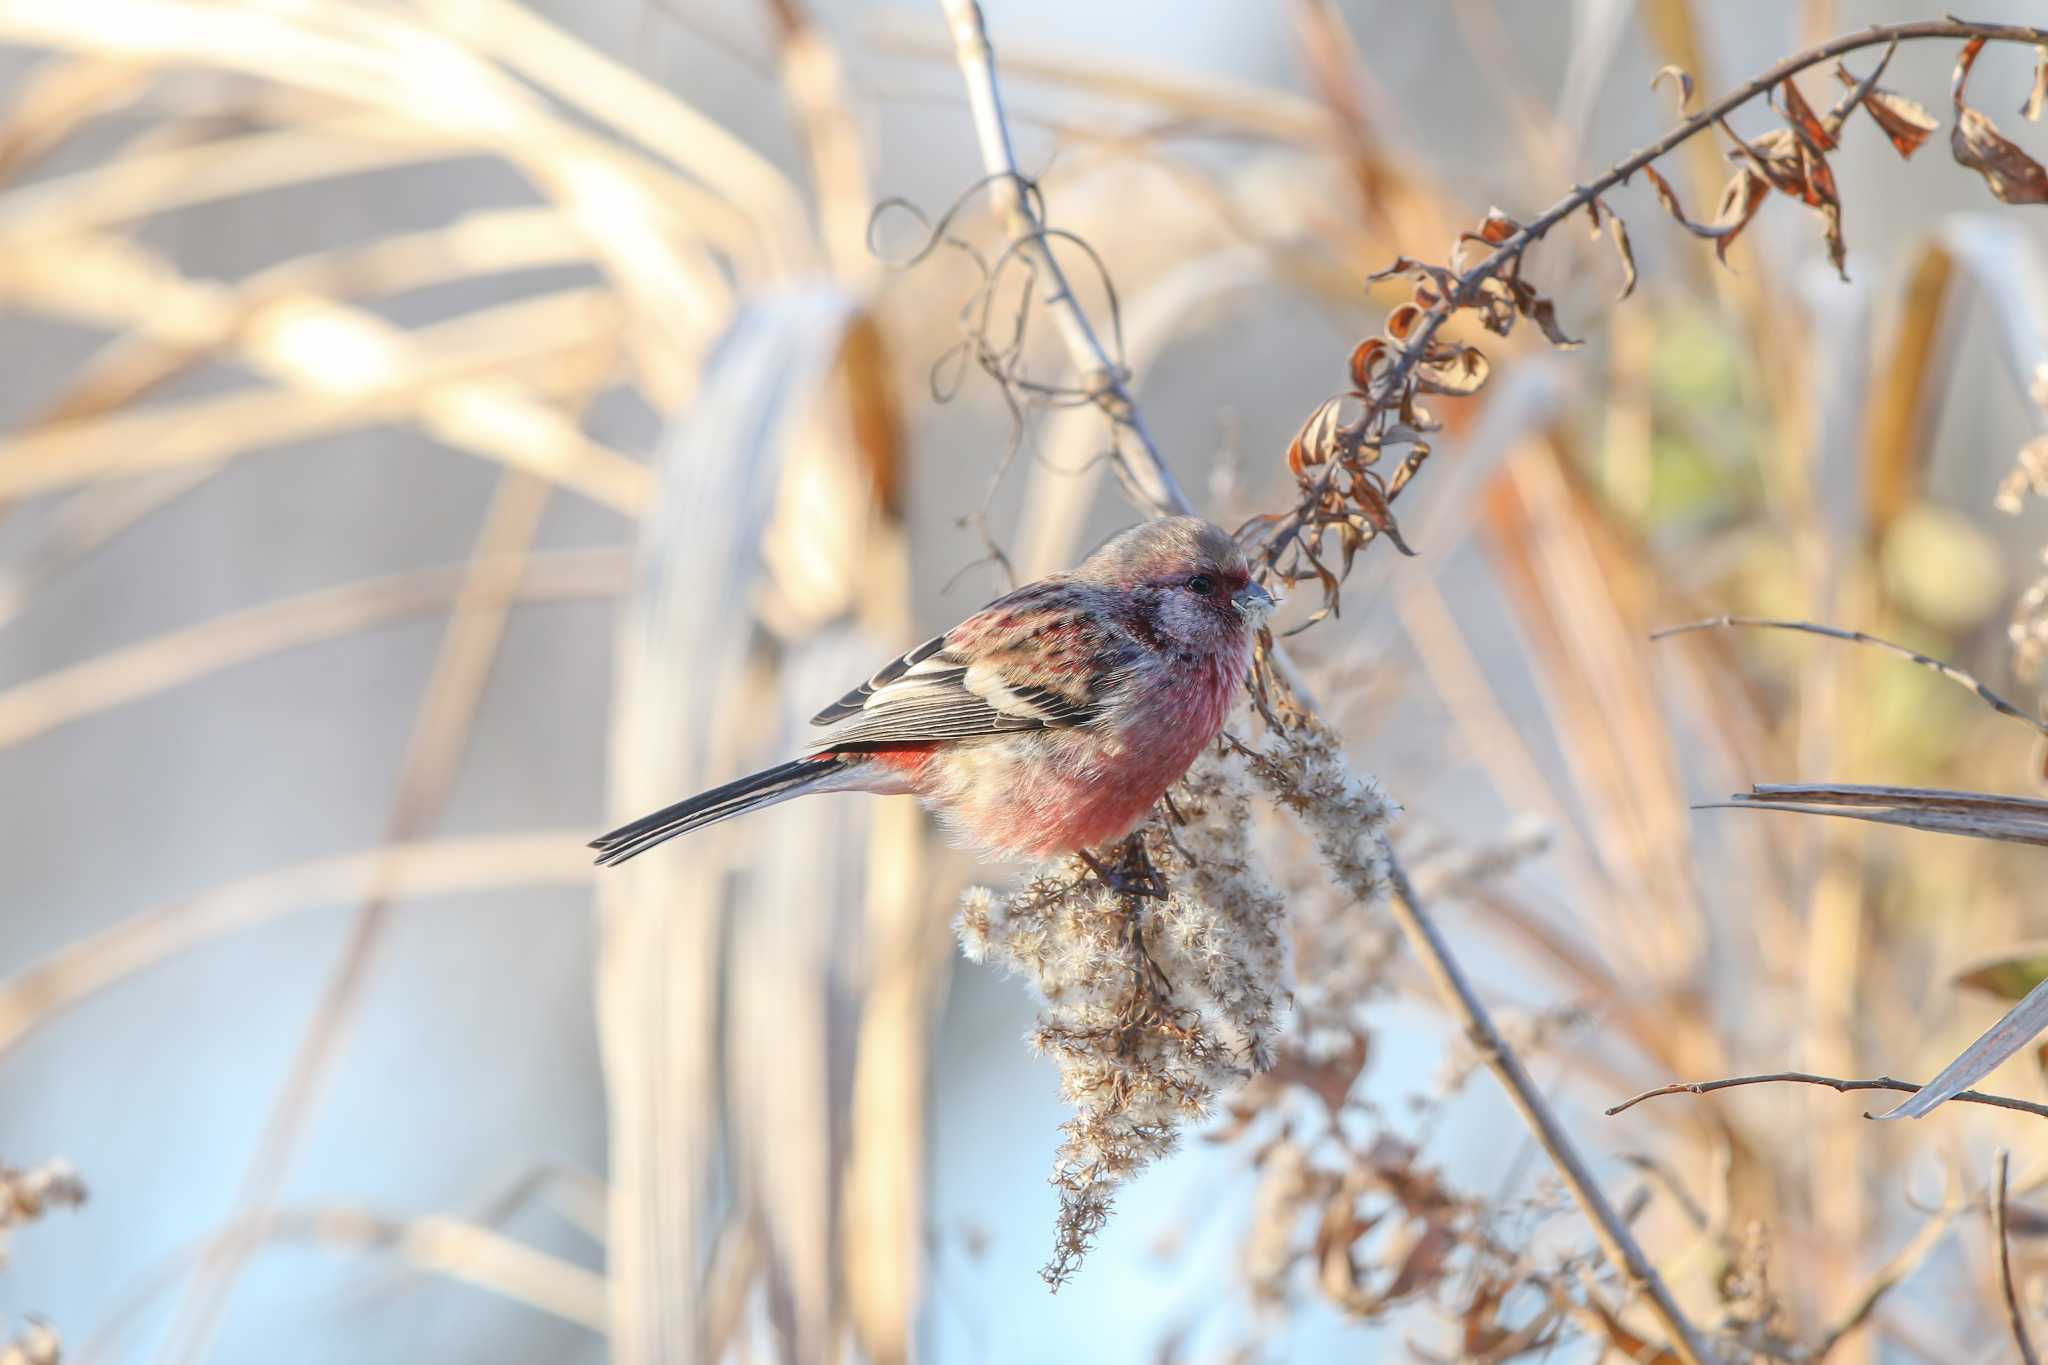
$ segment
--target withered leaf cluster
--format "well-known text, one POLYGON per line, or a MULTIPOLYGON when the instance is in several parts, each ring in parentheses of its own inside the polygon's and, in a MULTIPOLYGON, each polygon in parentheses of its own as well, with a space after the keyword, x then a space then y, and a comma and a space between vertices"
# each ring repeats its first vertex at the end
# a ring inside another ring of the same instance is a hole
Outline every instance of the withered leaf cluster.
MULTIPOLYGON (((1951 85, 1956 122, 1951 134, 1951 151, 1957 163, 1981 173, 1993 195, 2003 202, 2017 204, 2048 203, 2048 170, 2000 133, 1991 119, 1965 103, 1965 90, 1972 69, 1987 40, 1981 37, 1971 40, 1961 52, 1951 85)), ((2043 99, 2044 82, 2048 82, 2048 55, 2038 56, 2034 88, 2021 112, 2030 119, 2037 118, 2043 99)))
MULTIPOLYGON (((1881 127, 1902 157, 1909 157, 1939 125, 1920 105, 1876 84, 1891 59, 1889 49, 1869 76, 1859 80, 1838 62, 1834 72, 1848 91, 1825 115, 1816 112, 1789 76, 1771 91, 1769 102, 1784 124, 1753 139, 1742 138, 1723 117, 1713 120, 1731 144, 1727 156, 1736 168, 1720 196, 1711 222, 1697 222, 1686 214, 1673 187, 1651 164, 1643 168, 1661 205, 1672 219, 1694 235, 1713 241, 1717 257, 1725 264, 1728 251, 1773 191, 1795 199, 1818 213, 1832 264, 1846 280, 1846 252, 1839 187, 1826 154, 1838 149, 1844 123, 1860 107, 1881 127)), ((1683 102, 1689 101, 1693 83, 1681 70, 1667 66, 1652 83, 1676 77, 1683 102)))
MULTIPOLYGON (((1527 250, 1557 223, 1583 209, 1595 234, 1607 230, 1621 259, 1624 299, 1636 287, 1637 271, 1627 226, 1598 192, 1634 173, 1620 168, 1593 188, 1581 190, 1526 226, 1496 210, 1457 241, 1446 266, 1403 257, 1368 281, 1413 280, 1413 294, 1390 311, 1382 332, 1359 343, 1350 357, 1351 390, 1314 410, 1288 445, 1286 461, 1298 495, 1291 509, 1250 518, 1239 530, 1269 578, 1287 584, 1318 582, 1323 602, 1296 632, 1339 612, 1341 586, 1362 547, 1382 536, 1409 555, 1392 505, 1432 452, 1429 438, 1442 424, 1420 400, 1426 396, 1470 397, 1485 384, 1492 366, 1481 348, 1441 335, 1450 320, 1463 313, 1503 337, 1521 319, 1531 320, 1554 346, 1577 346, 1558 321, 1554 303, 1521 275, 1527 250)), ((1837 60, 1832 72, 1846 90, 1824 115, 1812 107, 1791 76, 1744 94, 1766 94, 1782 126, 1746 139, 1719 113, 1695 116, 1692 124, 1626 164, 1640 165, 1666 215, 1690 233, 1712 242, 1721 261, 1773 192, 1795 199, 1818 215, 1831 261, 1847 279, 1841 191, 1827 155, 1839 148, 1845 124, 1861 108, 1902 158, 1910 158, 1941 125, 1923 105, 1878 83, 1898 45, 1896 37, 1867 76, 1859 77, 1837 60), (1712 125, 1726 137, 1733 168, 1709 220, 1694 219, 1651 160, 1712 125)), ((1995 196, 2008 203, 2048 203, 2048 170, 2000 133, 1990 119, 1964 102, 1966 79, 1987 39, 1979 36, 1963 47, 1952 84, 1956 123, 1950 139, 1955 160, 1983 175, 1995 196)), ((2023 115, 2034 120, 2048 103, 2048 47, 2042 47, 2023 115)), ((1666 66, 1651 83, 1675 87, 1682 111, 1693 101, 1694 80, 1679 67, 1666 66)))
MULTIPOLYGON (((1454 243, 1446 266, 1403 257, 1368 279, 1369 285, 1396 279, 1413 281, 1410 297, 1390 310, 1382 332, 1359 343, 1349 360, 1351 391, 1320 406, 1300 428, 1288 449, 1287 462, 1300 498, 1292 511, 1255 517, 1238 532, 1259 546, 1266 572, 1288 585, 1313 580, 1321 585, 1324 603, 1298 630, 1339 612, 1341 583, 1363 545, 1383 535, 1405 554, 1414 554, 1402 537, 1391 506, 1431 453, 1430 435, 1443 424, 1420 400, 1427 396, 1467 397, 1479 392, 1491 374, 1491 363, 1480 347, 1440 335, 1446 321, 1465 314, 1491 333, 1507 337, 1518 321, 1529 320, 1557 347, 1578 346, 1558 321, 1554 302, 1522 276, 1523 255, 1534 237, 1522 224, 1496 209, 1454 243), (1379 468, 1390 453, 1400 459, 1390 476, 1379 468), (1333 540, 1338 562, 1328 562, 1333 540)), ((1633 287, 1634 271, 1625 227, 1610 212, 1609 222, 1633 287)))

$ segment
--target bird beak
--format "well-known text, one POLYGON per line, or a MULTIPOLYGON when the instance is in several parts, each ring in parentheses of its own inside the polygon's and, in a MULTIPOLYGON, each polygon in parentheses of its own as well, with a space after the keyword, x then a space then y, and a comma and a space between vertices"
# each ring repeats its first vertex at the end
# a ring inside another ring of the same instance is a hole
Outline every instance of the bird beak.
POLYGON ((1276 606, 1275 600, 1265 588, 1255 581, 1249 583, 1234 594, 1232 601, 1238 612, 1246 618, 1253 627, 1261 625, 1276 606))

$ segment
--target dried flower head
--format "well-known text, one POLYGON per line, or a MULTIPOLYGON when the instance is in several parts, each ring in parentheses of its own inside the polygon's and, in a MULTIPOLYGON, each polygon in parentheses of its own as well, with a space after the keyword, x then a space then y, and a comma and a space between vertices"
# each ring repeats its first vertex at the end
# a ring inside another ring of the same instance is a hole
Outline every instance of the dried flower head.
MULTIPOLYGON (((1052 1182, 1062 1191, 1057 1246, 1044 1275, 1056 1287, 1071 1276, 1107 1217, 1117 1187, 1173 1148, 1187 1126, 1207 1116, 1221 1092, 1273 1067, 1280 1020, 1293 996, 1286 901, 1259 866, 1252 839, 1255 780, 1301 818, 1346 897, 1352 939, 1380 945, 1369 955, 1375 977, 1387 947, 1370 932, 1369 908, 1386 883, 1378 836, 1398 807, 1370 780, 1353 774, 1329 730, 1305 724, 1271 731, 1258 751, 1225 745, 1206 752, 1171 794, 1166 808, 1127 842, 1109 876, 1079 856, 1050 865, 1014 894, 974 887, 964 898, 956 929, 969 959, 994 962, 1031 979, 1046 1002, 1030 1040, 1060 1066, 1063 1095, 1078 1111, 1063 1127, 1052 1182)), ((1340 996, 1324 969, 1314 1019, 1339 1034, 1340 996)), ((1328 962, 1348 966, 1354 958, 1334 932, 1328 962)))
POLYGON ((0 1268, 6 1264, 7 1237, 10 1229, 41 1219, 49 1209, 59 1207, 77 1208, 86 1201, 87 1192, 82 1180, 69 1164, 61 1161, 52 1161, 36 1168, 22 1171, 0 1165, 0 1268))
POLYGON ((61 1341, 54 1329, 44 1322, 32 1318, 26 1320, 22 1329, 11 1339, 0 1345, 0 1365, 59 1365, 61 1358, 61 1341))
POLYGON ((1055 1288, 1071 1276, 1108 1215, 1117 1186, 1174 1147, 1183 1128, 1207 1115, 1219 1091, 1270 1065, 1279 1016, 1288 998, 1288 958, 1281 928, 1285 905, 1255 863, 1248 841, 1251 791, 1240 760, 1212 749, 1173 792, 1171 821, 1157 817, 1132 838, 1110 884, 1078 856, 1052 864, 1015 894, 970 889, 956 925, 967 957, 996 963, 1033 980, 1046 1002, 1030 1040, 1060 1066, 1063 1095, 1078 1111, 1063 1127, 1052 1180, 1062 1193, 1057 1248, 1043 1275, 1055 1288))

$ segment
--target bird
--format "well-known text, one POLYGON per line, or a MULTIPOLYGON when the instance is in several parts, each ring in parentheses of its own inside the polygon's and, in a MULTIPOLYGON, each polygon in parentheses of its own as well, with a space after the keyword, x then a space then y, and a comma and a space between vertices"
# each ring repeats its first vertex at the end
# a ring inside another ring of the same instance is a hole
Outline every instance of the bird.
POLYGON ((1147 520, 1108 539, 1075 568, 1021 586, 892 661, 812 718, 825 731, 804 755, 679 801, 592 840, 599 866, 620 864, 677 836, 803 795, 849 791, 918 797, 956 840, 992 856, 1040 860, 1108 845, 1130 833, 1221 731, 1250 668, 1256 636, 1275 605, 1231 535, 1199 517, 1179 516, 1147 520))

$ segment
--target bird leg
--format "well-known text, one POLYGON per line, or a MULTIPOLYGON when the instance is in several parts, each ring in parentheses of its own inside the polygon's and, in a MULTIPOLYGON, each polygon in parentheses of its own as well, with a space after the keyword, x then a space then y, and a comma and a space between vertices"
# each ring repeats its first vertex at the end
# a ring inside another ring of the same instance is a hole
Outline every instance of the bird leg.
POLYGON ((1104 887, 1117 895, 1145 899, 1165 900, 1171 892, 1164 878, 1152 863, 1144 848, 1141 834, 1131 834, 1115 847, 1115 866, 1108 866, 1088 850, 1077 850, 1077 854, 1094 873, 1104 887))
POLYGON ((1135 1014, 1162 1019, 1171 1017, 1172 982, 1151 953, 1145 939, 1145 900, 1165 900, 1171 892, 1163 876, 1150 860, 1140 834, 1132 834, 1116 847, 1114 866, 1107 865, 1086 850, 1076 851, 1102 884, 1123 900, 1125 913, 1125 945, 1132 955, 1135 1014))

